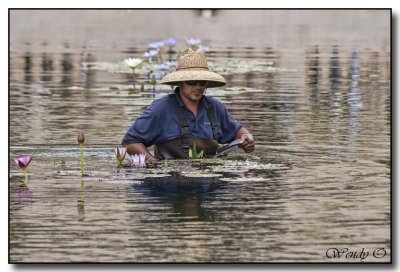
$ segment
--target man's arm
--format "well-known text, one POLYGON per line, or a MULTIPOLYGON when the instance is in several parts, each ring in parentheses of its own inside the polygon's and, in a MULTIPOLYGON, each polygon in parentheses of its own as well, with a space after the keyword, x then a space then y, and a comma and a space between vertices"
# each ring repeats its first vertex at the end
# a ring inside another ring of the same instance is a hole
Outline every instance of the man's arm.
POLYGON ((242 147, 245 152, 248 153, 253 152, 255 148, 255 143, 254 139, 252 135, 246 128, 242 127, 241 127, 237 133, 236 135, 236 139, 241 139, 242 143, 242 147))
POLYGON ((127 149, 128 154, 145 154, 146 156, 146 161, 158 160, 158 158, 157 158, 152 155, 151 154, 145 146, 144 144, 140 143, 136 143, 132 144, 126 144, 124 145, 127 149))

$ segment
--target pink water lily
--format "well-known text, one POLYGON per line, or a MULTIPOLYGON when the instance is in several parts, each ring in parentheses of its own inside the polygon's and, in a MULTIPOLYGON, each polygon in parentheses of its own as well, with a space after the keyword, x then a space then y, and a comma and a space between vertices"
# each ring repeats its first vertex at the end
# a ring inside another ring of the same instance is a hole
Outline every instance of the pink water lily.
POLYGON ((127 149, 126 147, 120 146, 121 147, 116 147, 115 146, 114 151, 116 158, 120 164, 121 164, 125 157, 127 149))
POLYGON ((29 155, 23 155, 25 156, 18 157, 13 160, 14 164, 24 170, 25 169, 27 168, 30 163, 32 159, 33 158, 29 155))
POLYGON ((28 155, 24 155, 19 157, 18 157, 13 160, 13 163, 17 166, 23 170, 25 179, 24 181, 24 185, 27 185, 28 179, 28 177, 27 168, 30 163, 32 159, 32 156, 28 155))
POLYGON ((131 155, 131 162, 132 166, 137 167, 145 167, 146 165, 145 159, 146 155, 144 154, 133 154, 135 155, 131 155))

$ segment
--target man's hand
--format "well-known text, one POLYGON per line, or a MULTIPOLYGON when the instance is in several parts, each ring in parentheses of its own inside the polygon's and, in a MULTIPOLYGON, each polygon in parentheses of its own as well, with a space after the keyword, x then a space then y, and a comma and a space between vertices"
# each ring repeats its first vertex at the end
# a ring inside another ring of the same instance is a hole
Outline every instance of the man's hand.
POLYGON ((248 133, 244 133, 246 134, 242 134, 240 138, 242 144, 241 144, 244 151, 247 153, 253 152, 255 148, 255 142, 253 137, 252 134, 248 133))
POLYGON ((146 156, 146 162, 151 161, 159 160, 158 158, 154 157, 142 143, 133 143, 135 144, 130 144, 124 145, 127 149, 128 154, 132 155, 133 154, 145 154, 146 156))

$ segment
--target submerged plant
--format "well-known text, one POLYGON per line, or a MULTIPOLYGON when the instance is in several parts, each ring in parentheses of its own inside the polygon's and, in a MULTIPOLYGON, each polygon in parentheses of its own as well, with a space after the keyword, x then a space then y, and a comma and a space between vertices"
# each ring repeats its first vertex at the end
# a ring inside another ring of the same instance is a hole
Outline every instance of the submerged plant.
POLYGON ((81 172, 82 177, 84 174, 84 166, 83 149, 85 139, 84 134, 84 133, 80 131, 78 131, 78 136, 77 140, 80 146, 80 156, 81 172))
POLYGON ((115 147, 114 150, 115 155, 118 162, 119 162, 119 166, 121 166, 126 154, 127 148, 122 146, 118 147, 115 147))
POLYGON ((28 155, 23 155, 25 156, 18 157, 14 159, 13 163, 24 171, 24 176, 25 178, 24 183, 27 183, 28 179, 28 177, 27 168, 30 163, 32 159, 32 156, 28 155))
POLYGON ((135 167, 145 167, 146 165, 145 159, 146 155, 144 154, 135 154, 130 156, 131 158, 131 165, 135 167))
POLYGON ((195 141, 191 150, 189 147, 189 158, 197 159, 202 158, 203 158, 204 154, 203 150, 202 149, 200 153, 197 153, 196 143, 195 141))

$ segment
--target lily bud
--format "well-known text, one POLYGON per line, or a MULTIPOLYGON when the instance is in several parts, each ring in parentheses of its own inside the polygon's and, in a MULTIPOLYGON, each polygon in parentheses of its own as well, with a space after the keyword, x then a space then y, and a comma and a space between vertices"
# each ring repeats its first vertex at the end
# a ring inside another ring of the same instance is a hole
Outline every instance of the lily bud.
POLYGON ((122 146, 118 147, 115 147, 114 150, 115 155, 117 160, 121 163, 124 159, 126 154, 127 148, 122 146))
POLYGON ((84 144, 85 139, 84 137, 84 133, 80 131, 78 131, 78 137, 77 139, 79 144, 84 144))

